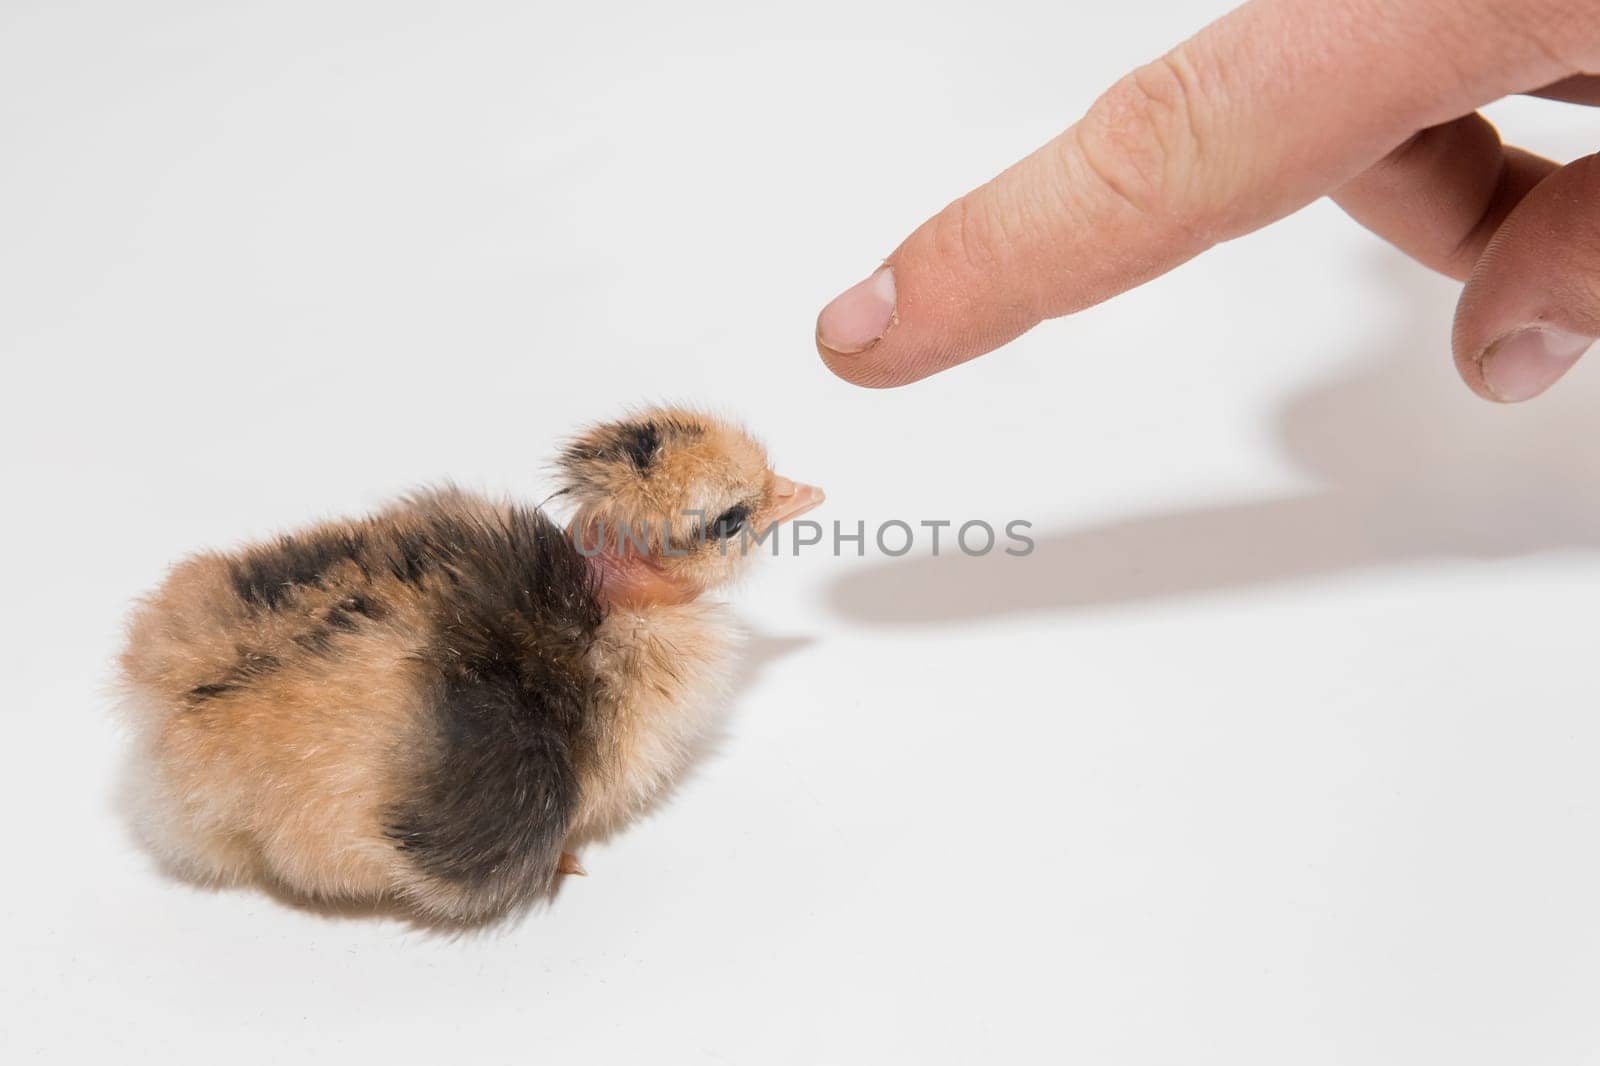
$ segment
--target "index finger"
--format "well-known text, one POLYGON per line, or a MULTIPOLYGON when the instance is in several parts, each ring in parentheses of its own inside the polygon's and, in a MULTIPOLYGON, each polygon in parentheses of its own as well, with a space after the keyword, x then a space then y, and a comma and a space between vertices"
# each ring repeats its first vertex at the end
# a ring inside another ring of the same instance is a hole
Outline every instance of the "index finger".
POLYGON ((1592 37, 1598 3, 1395 0, 1252 0, 1159 59, 1117 82, 1074 126, 985 185, 954 202, 915 231, 872 275, 831 302, 818 318, 817 348, 831 369, 859 385, 892 386, 916 380, 995 349, 1043 320, 1083 309, 1165 272, 1214 245, 1266 225, 1338 187, 1415 132, 1469 112, 1487 101, 1566 77, 1590 57, 1562 58, 1565 45, 1592 37))

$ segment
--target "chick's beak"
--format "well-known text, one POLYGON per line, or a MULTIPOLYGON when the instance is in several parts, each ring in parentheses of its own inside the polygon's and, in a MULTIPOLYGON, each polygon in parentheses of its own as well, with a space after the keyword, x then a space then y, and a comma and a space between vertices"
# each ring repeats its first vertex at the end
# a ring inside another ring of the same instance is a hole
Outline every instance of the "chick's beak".
POLYGON ((823 502, 826 496, 819 487, 793 481, 775 473, 772 478, 773 498, 764 517, 763 530, 777 524, 794 519, 808 512, 823 502))

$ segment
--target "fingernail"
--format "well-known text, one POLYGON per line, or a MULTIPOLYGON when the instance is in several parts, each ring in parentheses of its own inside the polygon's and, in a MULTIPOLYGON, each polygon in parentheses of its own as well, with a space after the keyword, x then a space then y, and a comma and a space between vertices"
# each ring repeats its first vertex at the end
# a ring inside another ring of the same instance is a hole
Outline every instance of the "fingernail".
POLYGON ((1544 327, 1531 327, 1515 331, 1489 347, 1480 361, 1485 386, 1496 399, 1505 402, 1520 402, 1539 395, 1564 374, 1594 343, 1594 339, 1562 330, 1544 327))
POLYGON ((857 354, 876 344, 895 322, 896 291, 892 269, 886 264, 866 279, 849 288, 831 301, 820 314, 817 325, 817 338, 821 345, 838 354, 857 354))

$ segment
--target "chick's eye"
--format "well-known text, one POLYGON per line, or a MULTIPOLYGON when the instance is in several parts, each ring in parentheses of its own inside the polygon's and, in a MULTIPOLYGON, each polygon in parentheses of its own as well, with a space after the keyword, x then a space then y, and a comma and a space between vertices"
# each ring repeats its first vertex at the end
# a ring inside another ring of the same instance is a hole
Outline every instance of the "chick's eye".
POLYGON ((749 514, 748 508, 742 505, 736 505, 725 512, 716 519, 711 528, 710 532, 715 538, 726 540, 738 534, 748 520, 749 514))

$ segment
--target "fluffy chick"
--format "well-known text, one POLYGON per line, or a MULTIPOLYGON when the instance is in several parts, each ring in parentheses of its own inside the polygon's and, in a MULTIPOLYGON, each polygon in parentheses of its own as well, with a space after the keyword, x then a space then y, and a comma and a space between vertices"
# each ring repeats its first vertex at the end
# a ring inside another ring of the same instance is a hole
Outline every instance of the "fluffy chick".
POLYGON ((219 883, 259 880, 317 900, 399 901, 433 918, 470 922, 494 918, 548 894, 560 872, 582 872, 570 849, 622 828, 677 777, 715 709, 738 645, 725 605, 702 598, 747 566, 758 536, 820 502, 821 493, 772 474, 761 446, 733 425, 696 412, 661 407, 594 428, 572 441, 557 462, 563 492, 576 506, 568 531, 534 509, 449 490, 419 495, 367 518, 319 525, 235 552, 202 554, 180 563, 133 614, 121 666, 136 739, 133 782, 142 835, 170 865, 196 879, 219 883))

